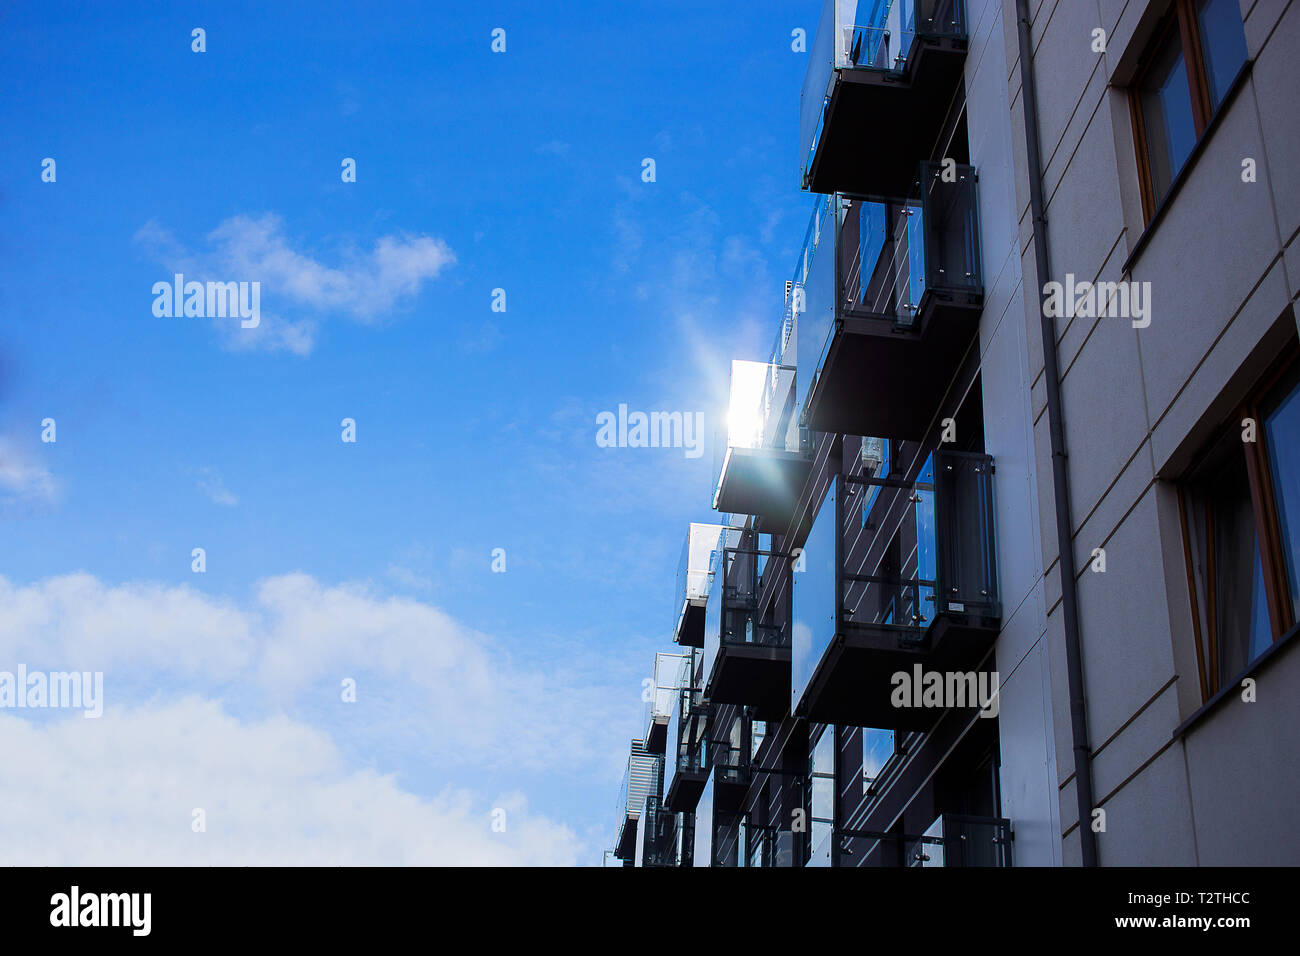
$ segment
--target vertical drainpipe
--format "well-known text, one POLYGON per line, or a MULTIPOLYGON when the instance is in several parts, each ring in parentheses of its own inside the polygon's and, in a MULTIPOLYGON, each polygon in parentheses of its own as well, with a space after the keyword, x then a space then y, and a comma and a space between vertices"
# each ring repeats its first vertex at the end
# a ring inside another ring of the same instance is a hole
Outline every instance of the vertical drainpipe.
MULTIPOLYGON (((1059 372, 1054 321, 1045 314, 1040 291, 1040 315, 1055 504, 1056 532, 1061 588, 1077 803, 1081 858, 1083 866, 1098 866, 1097 843, 1091 824, 1093 801, 1091 753, 1088 737, 1081 649, 1076 574, 1072 538, 1069 486, 1063 430, 1059 372)), ((1037 122, 1036 88, 1032 60, 1033 51, 1028 0, 1016 0, 1019 46, 1033 237, 1039 282, 1045 282, 1051 274, 1042 188, 1042 164, 1037 122)))

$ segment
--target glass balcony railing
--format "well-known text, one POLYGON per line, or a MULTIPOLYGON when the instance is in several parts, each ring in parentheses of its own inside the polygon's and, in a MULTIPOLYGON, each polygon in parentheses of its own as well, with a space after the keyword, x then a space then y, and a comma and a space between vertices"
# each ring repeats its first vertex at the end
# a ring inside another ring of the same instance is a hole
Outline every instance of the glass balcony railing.
MULTIPOLYGON (((920 332, 935 302, 982 297, 974 168, 925 162, 908 198, 881 202, 838 194, 818 197, 797 264, 793 283, 801 310, 797 315, 796 381, 802 394, 799 405, 805 426, 809 419, 809 397, 818 384, 834 341, 850 322, 854 331, 891 335, 901 332, 920 332)), ((874 401, 888 400, 888 396, 873 396, 874 401)))
POLYGON ((953 814, 943 814, 919 837, 911 841, 907 847, 905 857, 908 867, 974 867, 1011 867, 1012 834, 1010 821, 1002 818, 982 817, 953 814))
POLYGON ((712 756, 713 765, 716 769, 716 779, 719 784, 735 786, 748 786, 752 773, 752 766, 747 750, 742 747, 719 745, 713 749, 712 756))
POLYGON ((765 502, 774 497, 789 496, 798 492, 782 483, 782 469, 776 465, 763 465, 764 461, 780 456, 802 456, 804 443, 794 405, 796 372, 791 348, 791 364, 737 360, 732 363, 725 447, 716 467, 713 506, 716 510, 745 514, 765 514, 765 502))
POLYGON ((805 570, 794 576, 792 642, 792 706, 797 710, 815 672, 836 636, 860 629, 895 635, 897 646, 923 647, 937 618, 989 626, 999 618, 992 483, 993 461, 986 455, 940 451, 928 457, 915 481, 907 482, 886 473, 837 476, 814 521, 803 550, 805 570), (841 536, 849 488, 856 494, 869 493, 866 499, 875 523, 891 536, 888 546, 868 552, 878 555, 875 565, 845 569, 841 536))
POLYGON ((720 644, 725 620, 732 612, 733 599, 723 600, 726 589, 723 584, 725 572, 732 567, 732 563, 725 560, 725 551, 738 547, 750 532, 738 527, 722 528, 717 547, 710 556, 710 575, 713 582, 706 601, 705 616, 701 689, 707 689, 720 644))
POLYGON ((834 639, 840 627, 838 608, 839 569, 837 559, 838 502, 842 495, 842 480, 833 481, 810 530, 801 554, 804 570, 793 575, 791 690, 791 710, 795 712, 823 655, 834 639))
MULTIPOLYGON (((659 652, 655 656, 655 660, 651 682, 645 693, 645 725, 647 729, 645 740, 657 744, 662 740, 682 686, 684 668, 689 668, 690 655, 659 652)), ((689 683, 689 671, 686 677, 689 683)))
MULTIPOLYGON (((806 188, 828 119, 828 110, 842 71, 860 71, 883 76, 897 82, 906 77, 918 39, 961 39, 967 35, 962 0, 825 0, 801 90, 800 111, 800 134, 801 180, 806 188)), ((881 130, 882 139, 888 140, 888 130, 881 130)))
POLYGON ((680 692, 668 733, 669 755, 666 794, 673 810, 693 810, 704 783, 704 776, 709 769, 708 760, 709 707, 698 688, 684 687, 680 692))
POLYGON ((803 292, 787 282, 783 314, 766 362, 736 361, 732 363, 725 446, 715 464, 714 509, 740 514, 766 514, 772 509, 780 510, 800 490, 806 471, 807 438, 799 427, 796 381, 797 346, 796 321, 803 292))
POLYGON ((711 566, 713 554, 718 548, 724 528, 721 524, 691 523, 682 550, 677 573, 675 612, 676 627, 674 640, 686 646, 698 647, 702 638, 702 621, 713 577, 711 566))
POLYGON ((647 800, 640 826, 643 842, 641 865, 648 867, 677 867, 680 861, 681 815, 666 808, 658 797, 651 795, 647 800))
POLYGON ((713 847, 715 830, 714 821, 714 785, 711 776, 707 781, 696 808, 694 826, 693 867, 709 867, 713 865, 714 859, 713 847))
POLYGON ((706 745, 708 722, 707 707, 703 701, 702 694, 695 690, 683 690, 681 694, 680 709, 682 716, 682 732, 676 742, 676 771, 682 773, 702 773, 708 769, 708 755, 706 745))

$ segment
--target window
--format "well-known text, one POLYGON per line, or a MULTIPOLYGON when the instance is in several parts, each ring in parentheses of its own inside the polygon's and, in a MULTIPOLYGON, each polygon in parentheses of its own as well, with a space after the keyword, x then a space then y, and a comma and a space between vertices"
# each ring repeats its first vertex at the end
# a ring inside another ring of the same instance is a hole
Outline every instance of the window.
POLYGON ((1292 355, 1240 409, 1235 422, 1212 445, 1183 484, 1180 499, 1202 695, 1206 700, 1233 680, 1294 625, 1300 600, 1300 436, 1300 362, 1292 355))
POLYGON ((835 734, 833 726, 826 726, 811 751, 809 765, 809 787, 810 799, 809 816, 811 824, 808 845, 809 851, 816 851, 834 831, 835 775, 835 734))
POLYGON ((1144 56, 1130 95, 1139 163, 1144 213, 1149 222, 1226 96, 1246 60, 1246 44, 1238 0, 1177 0, 1144 56))

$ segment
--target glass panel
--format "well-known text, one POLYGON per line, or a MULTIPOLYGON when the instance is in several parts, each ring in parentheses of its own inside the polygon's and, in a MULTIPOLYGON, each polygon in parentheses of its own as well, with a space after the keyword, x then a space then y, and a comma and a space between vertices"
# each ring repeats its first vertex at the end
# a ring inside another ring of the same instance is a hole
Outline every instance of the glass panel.
POLYGON ((838 583, 836 571, 836 501, 841 491, 841 481, 836 478, 819 510, 803 550, 804 570, 793 574, 792 627, 792 709, 796 708, 822 656, 835 634, 837 623, 838 583))
MULTIPOLYGON (((891 468, 889 454, 891 444, 888 440, 877 438, 864 438, 861 452, 862 466, 861 474, 865 477, 883 478, 889 474, 891 468)), ((861 526, 867 527, 872 510, 881 492, 880 486, 869 486, 866 499, 862 507, 860 516, 861 526)))
POLYGON ((917 625, 922 628, 927 626, 937 612, 935 586, 927 582, 935 582, 937 578, 936 494, 934 490, 934 475, 933 454, 924 463, 915 494, 916 548, 916 575, 918 579, 917 599, 918 617, 917 625))
MULTIPOLYGON (((701 686, 706 689, 718 654, 722 627, 722 596, 723 588, 716 584, 710 591, 706 606, 703 669, 701 686)), ((721 552, 715 552, 715 568, 720 568, 721 552)))
POLYGON ((943 865, 971 867, 1000 867, 1010 865, 1009 854, 1009 834, 1007 830, 1007 821, 997 818, 985 818, 960 815, 947 815, 942 818, 943 852, 943 865))
MULTIPOLYGON (((976 181, 973 167, 956 166, 945 169, 942 164, 928 163, 922 166, 920 203, 924 222, 924 254, 913 257, 911 268, 914 275, 926 277, 922 285, 913 279, 917 300, 926 285, 935 290, 975 293, 982 289, 977 213, 976 181)), ((923 242, 918 223, 913 243, 923 242)))
POLYGON ((941 612, 994 615, 997 611, 996 555, 993 528, 992 477, 991 461, 987 456, 955 452, 942 452, 937 455, 935 485, 939 503, 937 541, 941 547, 936 579, 943 588, 941 612))
POLYGON ((833 831, 827 829, 822 835, 820 840, 816 845, 806 866, 810 868, 826 868, 832 866, 831 853, 834 836, 833 831))
POLYGON ((775 844, 772 865, 778 867, 792 867, 794 863, 794 841, 793 832, 786 830, 776 830, 775 835, 775 844))
POLYGON ((833 726, 827 726, 823 730, 810 756, 809 766, 810 778, 810 846, 818 847, 833 834, 834 822, 835 778, 834 774, 835 734, 833 726))
POLYGON ((1300 391, 1296 382, 1297 372, 1292 372, 1275 390, 1275 394, 1266 401, 1264 427, 1274 495, 1279 520, 1281 541, 1286 564, 1292 604, 1292 617, 1295 608, 1300 607, 1300 571, 1296 568, 1300 560, 1300 391))
MULTIPOLYGON (((910 200, 884 203, 838 196, 840 220, 837 246, 840 259, 840 314, 853 314, 890 319, 910 326, 925 290, 923 212, 919 197, 910 200)), ((823 343, 819 345, 819 361, 828 347, 823 343)))
POLYGON ((1161 44, 1139 90, 1153 193, 1156 203, 1163 197, 1194 146, 1196 137, 1190 94, 1179 31, 1174 27, 1161 44))
MULTIPOLYGON (((677 593, 680 604, 703 604, 707 598, 710 584, 710 562, 713 551, 717 549, 722 527, 716 524, 690 523, 679 562, 677 581, 677 593)), ((680 606, 676 609, 680 612, 684 609, 680 606)))
POLYGON ((882 769, 895 752, 895 736, 893 731, 865 727, 862 731, 862 771, 864 792, 879 776, 882 769))
POLYGON ((667 723, 678 700, 681 686, 683 662, 688 659, 683 655, 663 653, 656 653, 651 685, 646 703, 645 714, 647 726, 652 723, 667 723))
POLYGON ((843 28, 850 39, 850 63, 855 68, 891 71, 901 71, 905 66, 915 34, 915 12, 913 4, 907 0, 896 2, 889 0, 864 0, 856 14, 857 21, 844 24, 843 28))
POLYGON ((800 153, 801 173, 805 175, 810 168, 820 136, 826 102, 834 74, 835 64, 836 5, 839 0, 825 0, 822 12, 809 54, 809 62, 802 85, 800 101, 800 153))
POLYGON ((935 521, 931 463, 928 458, 916 484, 910 488, 880 488, 868 520, 882 533, 890 536, 876 566, 855 568, 843 581, 843 617, 850 624, 896 627, 906 632, 902 637, 918 640, 934 616, 935 521))
POLYGON ((888 206, 879 202, 850 201, 846 210, 842 234, 842 245, 849 258, 843 271, 845 303, 848 309, 879 313, 889 307, 888 297, 893 285, 881 281, 879 264, 886 247, 888 228, 888 206))
POLYGON ((897 291, 900 300, 897 309, 897 318, 901 325, 910 326, 915 320, 925 288, 925 243, 922 211, 914 205, 901 207, 899 218, 895 227, 897 246, 894 260, 897 270, 897 291))
POLYGON ((695 867, 707 867, 712 865, 714 787, 711 775, 696 807, 695 829, 695 841, 693 861, 695 867))
POLYGON ((941 867, 945 865, 944 848, 942 840, 943 834, 943 817, 933 822, 923 835, 926 839, 916 841, 909 849, 907 856, 908 865, 914 867, 941 867))
POLYGON ((839 204, 835 196, 818 196, 796 267, 794 280, 796 288, 802 289, 801 308, 796 320, 797 356, 796 380, 801 404, 814 384, 828 345, 836 314, 835 243, 833 237, 836 226, 835 211, 839 204))
POLYGON ((1201 48, 1207 71, 1207 80, 1213 108, 1217 109, 1247 57, 1247 51, 1239 0, 1199 0, 1197 11, 1201 48))

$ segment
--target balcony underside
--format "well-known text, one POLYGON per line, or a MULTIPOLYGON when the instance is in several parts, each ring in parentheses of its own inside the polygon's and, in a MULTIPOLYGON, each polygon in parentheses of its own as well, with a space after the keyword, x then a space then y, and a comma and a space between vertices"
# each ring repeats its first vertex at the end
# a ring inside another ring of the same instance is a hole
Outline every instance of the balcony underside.
POLYGON ((848 624, 826 650, 798 705, 798 715, 814 722, 861 726, 890 730, 929 730, 944 711, 936 707, 894 707, 891 701, 896 686, 892 676, 899 671, 912 675, 914 666, 920 664, 924 672, 976 671, 998 633, 997 621, 958 620, 942 614, 930 629, 927 639, 912 648, 901 644, 899 629, 848 624))
POLYGON ((674 812, 694 812, 707 781, 708 771, 700 770, 698 771, 677 771, 670 783, 665 799, 665 807, 674 812))
POLYGON ((788 707, 791 672, 791 652, 789 648, 754 644, 721 644, 719 649, 709 682, 707 696, 712 702, 752 706, 757 715, 766 719, 779 719, 788 707))
POLYGON ((965 65, 965 42, 953 40, 919 40, 909 69, 902 74, 870 69, 844 69, 839 71, 826 110, 820 139, 811 165, 808 188, 817 193, 843 192, 879 196, 905 196, 916 176, 918 162, 932 157, 965 65))
POLYGON ((667 737, 667 730, 668 720, 665 716, 662 720, 651 720, 647 732, 645 743, 645 748, 647 752, 655 754, 664 754, 667 737))
POLYGON ((781 450, 732 447, 728 449, 714 505, 715 509, 723 513, 762 516, 780 524, 788 522, 811 467, 811 460, 804 453, 781 450))
POLYGON ((638 819, 627 818, 621 830, 618 842, 614 849, 614 855, 623 860, 634 859, 638 827, 638 819))
POLYGON ((687 603, 679 620, 679 626, 675 639, 677 644, 688 647, 699 648, 704 647, 704 629, 706 614, 706 606, 687 603))
POLYGON ((918 320, 919 331, 899 331, 891 320, 883 318, 848 316, 832 332, 832 339, 815 385, 808 399, 806 425, 814 431, 905 439, 922 439, 936 416, 977 329, 982 295, 945 298, 927 291, 918 320))

